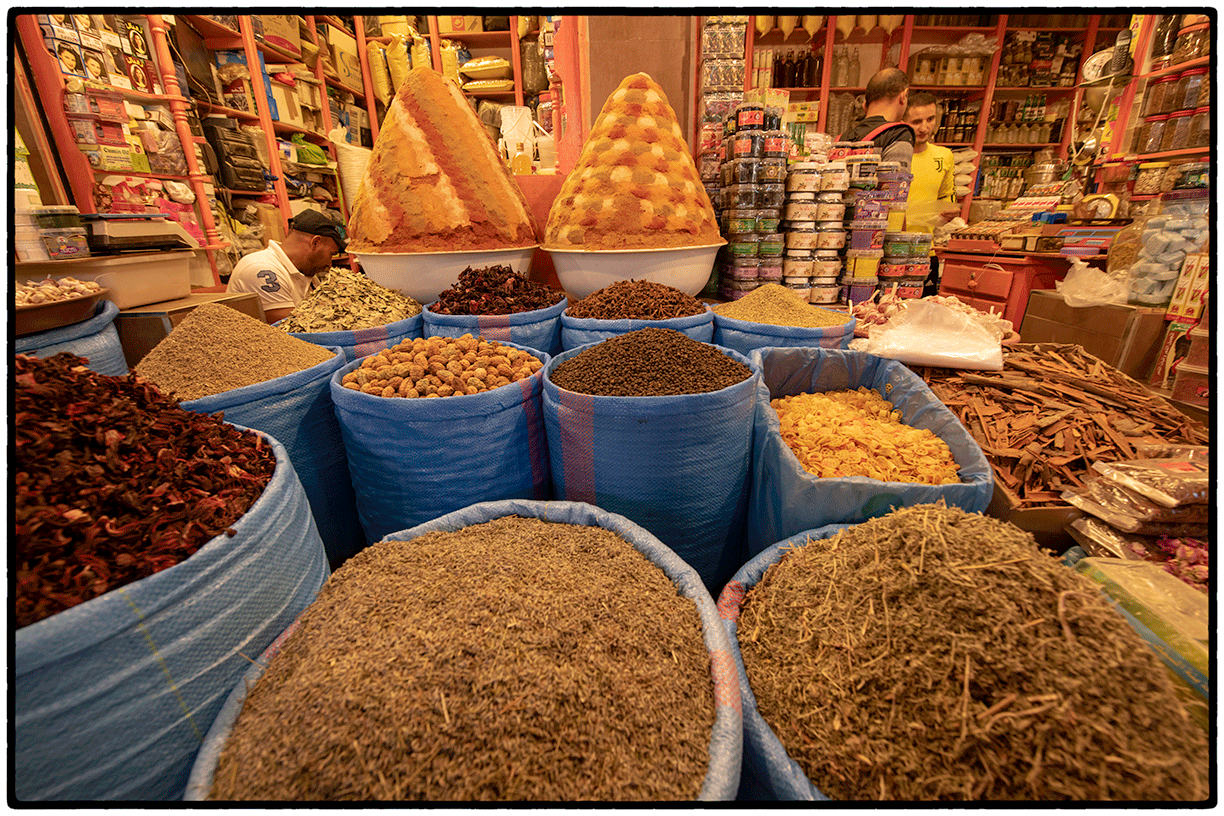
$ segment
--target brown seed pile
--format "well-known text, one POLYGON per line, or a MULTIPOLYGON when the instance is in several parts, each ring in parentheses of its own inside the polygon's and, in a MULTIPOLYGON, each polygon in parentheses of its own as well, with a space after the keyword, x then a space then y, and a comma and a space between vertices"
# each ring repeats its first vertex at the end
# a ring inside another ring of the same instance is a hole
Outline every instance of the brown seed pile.
POLYGON ((287 332, 304 333, 347 331, 387 325, 420 314, 422 307, 417 301, 397 291, 384 286, 353 270, 335 266, 325 277, 277 327, 287 332))
POLYGON ((406 542, 384 541, 360 552, 334 573, 250 694, 220 757, 210 798, 286 800, 611 801, 692 799, 699 794, 707 769, 715 706, 709 659, 696 609, 660 570, 618 535, 600 528, 507 517, 446 533, 431 533, 406 542))
POLYGON ((675 330, 650 327, 605 340, 562 362, 553 369, 550 378, 558 387, 578 393, 606 396, 660 396, 712 392, 731 386, 752 376, 751 369, 710 345, 696 341, 675 330))
POLYGON ((334 358, 335 352, 290 336, 280 330, 225 305, 207 302, 197 307, 137 364, 134 372, 181 400, 192 400, 263 382, 301 371, 334 358))
POLYGON ((670 286, 645 280, 618 281, 591 294, 567 307, 568 315, 572 318, 614 320, 621 319, 660 320, 701 314, 705 312, 705 304, 680 290, 670 286))
POLYGON ((844 325, 851 320, 851 315, 811 305, 806 300, 787 287, 774 283, 765 283, 742 298, 728 302, 715 304, 711 307, 715 312, 729 318, 774 325, 814 328, 825 328, 844 325))
POLYGON ((384 397, 422 398, 472 395, 527 378, 543 367, 541 361, 533 355, 514 347, 464 334, 459 338, 439 337, 406 339, 395 346, 363 359, 360 366, 342 377, 342 387, 384 397))
POLYGON ((1031 535, 1010 524, 939 504, 908 507, 791 550, 747 594, 738 626, 738 640, 759 711, 815 786, 835 800, 1201 800, 1209 794, 1208 747, 1204 733, 1192 724, 1162 664, 1094 583, 1040 551, 1031 535))

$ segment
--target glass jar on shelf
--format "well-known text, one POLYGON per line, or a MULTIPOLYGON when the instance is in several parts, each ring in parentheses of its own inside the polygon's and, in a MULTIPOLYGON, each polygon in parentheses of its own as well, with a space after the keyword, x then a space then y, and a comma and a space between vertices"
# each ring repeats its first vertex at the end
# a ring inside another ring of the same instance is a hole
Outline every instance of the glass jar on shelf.
POLYGON ((1208 94, 1205 96, 1200 93, 1206 79, 1208 68, 1202 67, 1184 72, 1178 76, 1171 110, 1192 110, 1209 101, 1210 97, 1209 93, 1210 89, 1208 84, 1208 94))
POLYGON ((1193 148, 1209 147, 1211 135, 1211 115, 1208 107, 1200 107, 1195 110, 1192 115, 1187 138, 1187 146, 1193 148))
POLYGON ((1187 146, 1187 139, 1189 135, 1190 121, 1194 111, 1182 111, 1170 115, 1163 131, 1160 150, 1164 152, 1176 150, 1187 146))
POLYGON ((1170 64, 1175 65, 1209 55, 1211 38, 1210 24, 1200 24, 1186 27, 1179 32, 1170 64))
POLYGON ((1168 105, 1175 93, 1177 82, 1177 75, 1166 75, 1157 78, 1148 85, 1145 104, 1143 111, 1143 116, 1151 116, 1169 112, 1168 105))
POLYGON ((1169 115, 1158 115, 1145 120, 1140 132, 1140 137, 1137 141, 1136 147, 1137 153, 1146 154, 1160 152, 1164 133, 1169 115))

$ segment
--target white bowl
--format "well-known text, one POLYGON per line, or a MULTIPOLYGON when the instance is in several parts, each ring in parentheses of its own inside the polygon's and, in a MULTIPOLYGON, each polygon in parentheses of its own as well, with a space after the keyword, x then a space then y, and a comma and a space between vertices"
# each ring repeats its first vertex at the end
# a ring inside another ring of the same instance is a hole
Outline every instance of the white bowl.
POLYGON ((439 295, 457 281, 459 274, 469 267, 479 268, 495 265, 509 265, 514 271, 527 276, 536 245, 502 249, 458 252, 368 253, 354 252, 366 274, 371 280, 409 296, 424 305, 436 302, 439 295))
POLYGON ((703 288, 709 279, 719 248, 727 243, 723 240, 715 244, 687 247, 623 250, 577 250, 544 248, 550 253, 561 285, 572 301, 583 298, 594 292, 618 281, 643 279, 673 287, 695 297, 703 288))

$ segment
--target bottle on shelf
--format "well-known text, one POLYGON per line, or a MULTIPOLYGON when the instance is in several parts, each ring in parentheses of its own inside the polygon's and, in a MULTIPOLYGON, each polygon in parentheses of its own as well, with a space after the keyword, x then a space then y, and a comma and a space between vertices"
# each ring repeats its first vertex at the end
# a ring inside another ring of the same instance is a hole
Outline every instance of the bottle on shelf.
POLYGON ((848 64, 847 83, 848 86, 857 87, 860 85, 861 73, 861 65, 859 55, 859 51, 856 47, 848 64))
POLYGON ((532 172, 533 161, 531 153, 526 148, 524 142, 517 142, 510 163, 511 172, 515 175, 530 175, 532 172))
POLYGON ((819 87, 823 76, 823 51, 812 50, 811 52, 807 70, 807 83, 808 87, 819 87))
POLYGON ((791 88, 794 84, 794 71, 795 67, 793 54, 793 50, 787 50, 781 71, 781 82, 779 87, 784 88, 791 88))
POLYGON ((805 49, 801 49, 796 59, 794 83, 795 87, 808 87, 808 68, 810 51, 805 49))
POLYGON ((776 88, 782 87, 782 74, 783 56, 780 49, 774 53, 773 57, 771 78, 769 87, 776 88))

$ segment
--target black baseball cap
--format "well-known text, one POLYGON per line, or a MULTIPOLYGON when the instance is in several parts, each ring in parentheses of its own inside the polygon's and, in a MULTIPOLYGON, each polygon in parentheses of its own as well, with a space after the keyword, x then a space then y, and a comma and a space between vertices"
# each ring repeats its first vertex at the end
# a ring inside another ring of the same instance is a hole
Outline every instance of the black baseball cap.
POLYGON ((312 209, 305 209, 290 221, 289 228, 300 232, 331 238, 337 244, 339 252, 344 252, 346 248, 346 241, 337 225, 326 216, 312 209))

